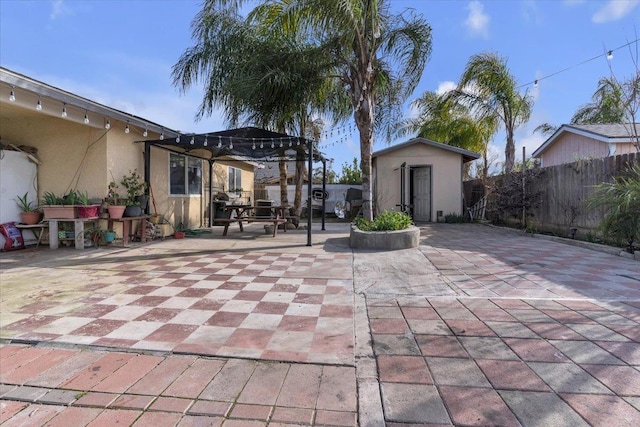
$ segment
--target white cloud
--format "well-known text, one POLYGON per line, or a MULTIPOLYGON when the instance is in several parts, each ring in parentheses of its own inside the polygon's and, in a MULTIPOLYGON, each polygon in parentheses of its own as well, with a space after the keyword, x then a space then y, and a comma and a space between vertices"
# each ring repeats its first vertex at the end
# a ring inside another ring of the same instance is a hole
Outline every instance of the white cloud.
POLYGON ((484 13, 484 8, 483 4, 476 0, 474 0, 467 5, 467 10, 469 10, 469 15, 465 21, 465 25, 470 33, 473 35, 477 35, 488 39, 489 33, 489 28, 490 16, 484 13))
POLYGON ((454 90, 457 86, 456 82, 450 81, 443 81, 445 82, 440 82, 437 89, 436 90, 437 95, 441 95, 450 91, 454 90))
POLYGON ((618 20, 624 17, 630 13, 640 4, 640 0, 628 0, 624 1, 616 0, 610 0, 599 10, 592 16, 592 22, 597 23, 604 23, 618 20))
POLYGON ((52 7, 51 11, 50 18, 51 21, 55 20, 60 16, 67 14, 68 10, 63 0, 53 0, 52 3, 52 7))

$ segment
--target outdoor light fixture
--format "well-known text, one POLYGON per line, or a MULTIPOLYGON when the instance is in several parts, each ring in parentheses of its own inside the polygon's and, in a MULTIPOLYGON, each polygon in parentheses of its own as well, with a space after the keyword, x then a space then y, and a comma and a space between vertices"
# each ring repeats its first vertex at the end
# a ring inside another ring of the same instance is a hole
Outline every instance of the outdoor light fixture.
POLYGON ((176 138, 176 143, 180 143, 180 136, 179 134, 176 138))
POLYGON ((40 111, 42 110, 42 106, 41 101, 39 96, 37 102, 36 106, 36 110, 40 111))
POLYGON ((107 130, 109 130, 111 126, 110 121, 111 120, 107 119, 104 127, 107 130))
POLYGON ((9 100, 12 102, 15 102, 16 99, 15 94, 13 88, 12 88, 10 92, 9 100))
POLYGON ((280 139, 280 143, 279 147, 282 148, 283 147, 283 143, 282 139, 280 139))
POLYGON ((255 138, 252 138, 252 150, 255 150, 256 148, 255 142, 255 138))
POLYGON ((143 132, 143 137, 147 137, 148 135, 148 130, 145 128, 143 132))
POLYGON ((192 137, 190 141, 190 145, 194 145, 195 141, 195 138, 193 134, 192 137))
POLYGON ((221 148, 222 144, 220 135, 219 137, 218 135, 218 141, 217 148, 221 148))
POLYGON ((538 86, 538 80, 535 80, 534 83, 534 88, 537 88, 538 86))
POLYGON ((160 140, 164 140, 164 134, 162 131, 159 138, 160 140))
POLYGON ((265 148, 264 147, 262 140, 260 143, 260 147, 259 145, 260 149, 261 149, 265 148))
POLYGON ((83 121, 85 124, 89 124, 90 122, 87 112, 85 110, 85 113, 83 121))
POLYGON ((229 150, 230 148, 232 151, 233 147, 233 143, 231 139, 229 146, 229 150))
POLYGON ((131 133, 130 132, 129 124, 127 121, 127 124, 126 124, 124 132, 127 134, 131 133))
POLYGON ((609 50, 607 53, 607 60, 609 60, 609 61, 613 59, 613 54, 612 50, 609 50))
POLYGON ((208 146, 208 136, 209 135, 205 134, 205 138, 203 144, 205 147, 208 146))
POLYGON ((272 139, 271 146, 272 150, 274 147, 274 143, 272 139))
POLYGON ((66 103, 64 103, 63 106, 61 114, 62 117, 67 117, 66 103))

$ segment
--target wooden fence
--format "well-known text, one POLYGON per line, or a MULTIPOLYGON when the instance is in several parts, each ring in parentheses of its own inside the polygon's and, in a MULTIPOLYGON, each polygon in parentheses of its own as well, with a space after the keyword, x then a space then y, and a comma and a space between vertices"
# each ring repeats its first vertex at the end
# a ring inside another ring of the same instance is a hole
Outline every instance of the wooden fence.
MULTIPOLYGON (((575 162, 541 169, 539 174, 535 174, 532 182, 526 187, 530 194, 540 193, 540 197, 537 205, 527 211, 527 222, 541 232, 548 232, 564 235, 570 234, 570 228, 577 228, 579 234, 583 236, 590 232, 594 232, 604 215, 603 211, 591 210, 586 207, 586 202, 593 193, 595 185, 605 182, 611 182, 614 176, 618 176, 634 164, 640 165, 640 152, 598 159, 588 159, 575 162)), ((464 182, 464 194, 466 207, 471 207, 484 196, 484 186, 479 179, 464 182)), ((491 195, 488 199, 487 212, 497 211, 491 195)), ((498 177, 490 177, 487 184, 489 190, 498 177)), ((488 217, 488 221, 496 219, 488 217)))

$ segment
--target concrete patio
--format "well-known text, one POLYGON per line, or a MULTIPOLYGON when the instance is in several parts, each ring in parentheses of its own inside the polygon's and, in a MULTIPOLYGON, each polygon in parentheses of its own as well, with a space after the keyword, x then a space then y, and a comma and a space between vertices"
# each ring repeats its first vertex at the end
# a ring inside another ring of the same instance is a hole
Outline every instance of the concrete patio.
POLYGON ((192 425, 253 426, 318 425, 349 426, 451 425, 640 426, 640 262, 491 226, 434 224, 421 227, 421 245, 416 249, 387 252, 352 251, 348 246, 348 224, 328 223, 326 231, 314 231, 313 247, 306 246, 306 231, 297 230, 268 237, 259 225, 248 226, 243 234, 233 229, 223 238, 221 228, 200 237, 139 244, 127 249, 107 248, 86 250, 35 248, 0 255, 0 420, 3 426, 84 425, 188 426, 192 425))

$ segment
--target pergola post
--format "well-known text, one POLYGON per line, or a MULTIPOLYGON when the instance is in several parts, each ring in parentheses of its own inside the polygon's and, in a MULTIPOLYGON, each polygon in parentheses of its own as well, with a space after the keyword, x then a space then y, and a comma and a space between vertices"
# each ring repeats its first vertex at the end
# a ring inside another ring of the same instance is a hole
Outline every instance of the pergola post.
POLYGON ((307 139, 308 159, 308 189, 307 212, 307 246, 312 246, 312 240, 311 238, 312 234, 311 230, 312 226, 312 178, 313 156, 314 147, 313 145, 313 141, 307 139))
POLYGON ((209 223, 208 225, 210 229, 213 225, 213 219, 215 214, 213 204, 213 196, 212 192, 213 188, 213 184, 212 180, 213 174, 213 165, 216 161, 212 159, 208 159, 209 171, 209 180, 208 184, 209 196, 209 223))
MULTIPOLYGON (((146 186, 145 194, 149 197, 150 191, 150 166, 151 162, 150 159, 151 149, 151 145, 149 142, 145 142, 144 157, 144 179, 146 186)), ((149 210, 149 204, 148 202, 143 213, 148 214, 149 210)))
POLYGON ((322 159, 323 169, 323 179, 322 188, 323 192, 322 205, 322 229, 324 232, 325 228, 326 204, 326 174, 327 172, 326 159, 322 159))

